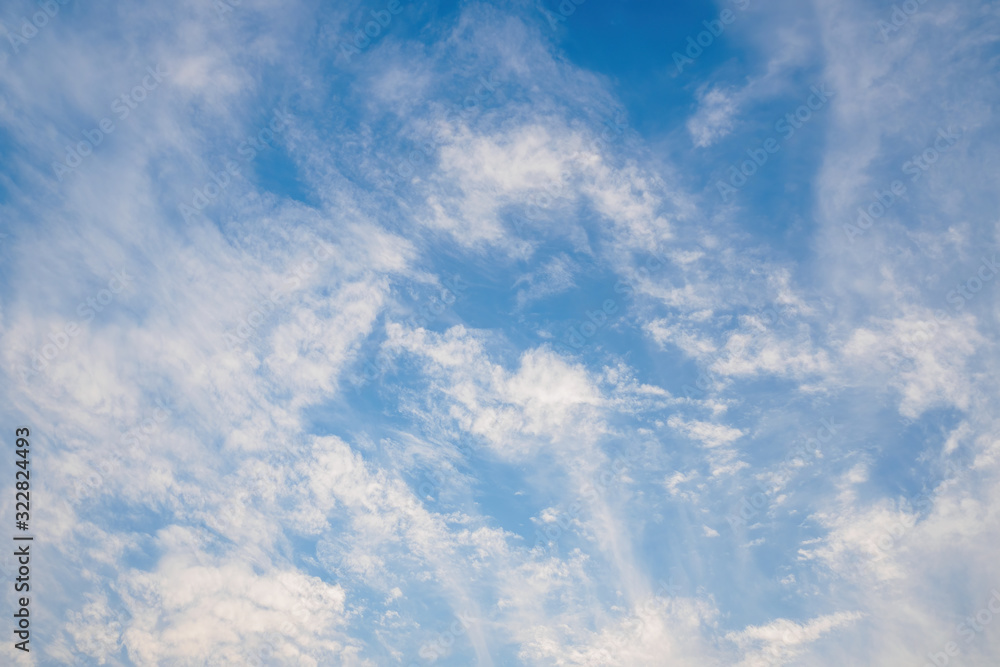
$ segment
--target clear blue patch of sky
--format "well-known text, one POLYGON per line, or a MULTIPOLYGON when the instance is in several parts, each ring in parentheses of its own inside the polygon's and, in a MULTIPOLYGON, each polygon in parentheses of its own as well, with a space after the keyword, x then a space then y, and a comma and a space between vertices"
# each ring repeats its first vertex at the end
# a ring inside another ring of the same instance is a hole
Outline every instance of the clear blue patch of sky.
MULTIPOLYGON (((740 17, 733 4, 708 2, 664 3, 622 0, 603 2, 588 0, 563 22, 556 39, 568 58, 579 66, 610 77, 613 89, 628 110, 632 126, 647 137, 664 134, 683 122, 690 110, 693 84, 700 84, 705 76, 722 63, 740 55, 729 43, 727 35, 735 21, 710 43, 693 62, 682 67, 679 73, 672 54, 688 49, 688 37, 695 38, 706 29, 702 22, 717 20, 722 9, 731 8, 740 17)), ((542 0, 547 9, 558 13, 557 2, 542 0)), ((547 31, 549 21, 543 19, 547 31)))

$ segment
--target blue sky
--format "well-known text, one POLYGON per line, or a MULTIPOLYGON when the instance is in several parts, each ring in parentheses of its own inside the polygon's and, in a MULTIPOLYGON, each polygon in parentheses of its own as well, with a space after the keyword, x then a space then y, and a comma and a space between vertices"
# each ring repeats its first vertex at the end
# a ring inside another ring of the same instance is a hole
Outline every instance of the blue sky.
MULTIPOLYGON (((32 651, 5 646, 6 663, 29 665, 900 665, 995 665, 1000 654, 1000 443, 997 141, 1000 8, 995 2, 784 1, 654 2, 192 2, 123 5, 13 1, 0 8, 0 355, 5 433, 32 428, 32 651)), ((13 522, 13 460, 0 506, 13 522)), ((1 600, 8 619, 16 610, 12 589, 1 600)), ((6 555, 0 565, 9 581, 17 564, 6 555)))

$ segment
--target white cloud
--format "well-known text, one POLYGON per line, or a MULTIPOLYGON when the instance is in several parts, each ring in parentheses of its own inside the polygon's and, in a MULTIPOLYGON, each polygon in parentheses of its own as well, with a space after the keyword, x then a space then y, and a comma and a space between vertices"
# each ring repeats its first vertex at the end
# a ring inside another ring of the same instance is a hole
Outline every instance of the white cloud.
POLYGON ((706 447, 712 448, 731 443, 745 435, 744 431, 723 425, 694 420, 690 421, 685 421, 677 417, 672 417, 667 421, 671 427, 679 430, 690 437, 704 443, 706 447))
POLYGON ((738 101, 732 94, 718 87, 700 89, 697 94, 698 102, 698 108, 695 114, 687 122, 687 127, 695 146, 704 148, 710 146, 729 134, 733 128, 734 122, 733 118, 739 110, 738 101))
POLYGON ((782 665, 788 664, 806 653, 810 644, 824 635, 844 626, 857 622, 863 618, 863 614, 855 612, 838 612, 815 618, 804 624, 784 619, 778 619, 764 626, 749 626, 742 631, 727 634, 726 639, 735 642, 744 653, 744 659, 739 665, 748 667, 761 664, 782 665))

